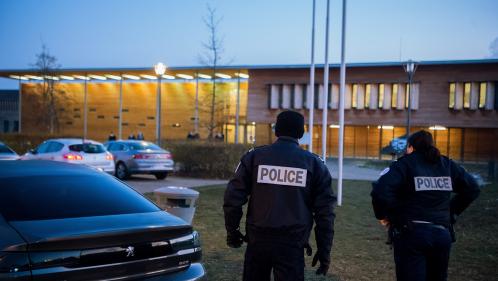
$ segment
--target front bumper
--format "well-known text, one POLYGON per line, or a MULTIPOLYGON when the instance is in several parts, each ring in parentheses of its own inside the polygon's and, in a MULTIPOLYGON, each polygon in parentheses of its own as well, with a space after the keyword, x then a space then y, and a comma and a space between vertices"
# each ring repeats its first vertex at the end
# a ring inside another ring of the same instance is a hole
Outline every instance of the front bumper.
POLYGON ((166 274, 168 275, 159 276, 143 279, 145 281, 196 281, 207 280, 205 270, 201 263, 192 263, 187 270, 166 274))

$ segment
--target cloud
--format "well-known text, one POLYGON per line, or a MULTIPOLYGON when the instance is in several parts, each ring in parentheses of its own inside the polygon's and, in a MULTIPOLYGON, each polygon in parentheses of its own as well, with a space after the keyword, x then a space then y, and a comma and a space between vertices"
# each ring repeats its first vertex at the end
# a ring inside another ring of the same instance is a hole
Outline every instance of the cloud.
POLYGON ((490 44, 489 49, 490 53, 490 57, 493 58, 498 58, 498 37, 496 37, 490 44))

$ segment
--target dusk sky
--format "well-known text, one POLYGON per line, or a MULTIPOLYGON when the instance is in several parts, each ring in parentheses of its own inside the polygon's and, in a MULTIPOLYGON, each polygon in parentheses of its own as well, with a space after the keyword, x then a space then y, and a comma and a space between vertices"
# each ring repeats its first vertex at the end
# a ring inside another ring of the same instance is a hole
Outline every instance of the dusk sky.
MULTIPOLYGON (((141 0, 0 0, 0 69, 24 69, 30 67, 44 42, 63 68, 124 67, 145 67, 161 61, 171 66, 190 66, 199 65, 198 55, 203 52, 202 42, 207 40, 208 33, 203 21, 208 3, 215 7, 222 20, 219 26, 219 32, 224 38, 224 62, 234 65, 301 64, 310 62, 311 12, 312 0, 219 0, 215 1, 195 0, 141 0)), ((482 59, 498 56, 498 1, 494 0, 348 0, 347 62, 372 62, 395 61, 411 59, 422 60, 482 59)), ((340 29, 342 0, 331 0, 331 11, 330 52, 331 62, 338 62, 340 53, 340 29)), ((317 0, 316 62, 324 62, 324 33, 326 0, 317 0)), ((0 80, 0 88, 17 88, 17 82, 0 80)))

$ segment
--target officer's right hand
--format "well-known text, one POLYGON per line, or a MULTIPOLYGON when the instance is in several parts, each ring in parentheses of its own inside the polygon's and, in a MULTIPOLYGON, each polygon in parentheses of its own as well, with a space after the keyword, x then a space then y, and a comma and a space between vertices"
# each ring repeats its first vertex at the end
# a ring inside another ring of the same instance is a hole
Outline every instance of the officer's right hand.
POLYGON ((245 240, 245 236, 238 230, 233 231, 227 232, 227 245, 232 248, 237 248, 241 247, 241 246, 245 240))
POLYGON ((314 267, 317 263, 320 260, 320 265, 317 270, 316 273, 318 275, 324 275, 324 277, 327 273, 329 268, 329 262, 325 262, 324 259, 321 259, 320 258, 319 251, 318 250, 314 257, 312 263, 312 267, 314 267))

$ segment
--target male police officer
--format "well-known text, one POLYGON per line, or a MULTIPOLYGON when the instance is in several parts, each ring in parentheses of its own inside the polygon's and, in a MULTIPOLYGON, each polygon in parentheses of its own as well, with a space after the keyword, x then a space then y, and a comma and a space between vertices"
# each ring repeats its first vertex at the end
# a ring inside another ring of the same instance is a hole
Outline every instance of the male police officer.
POLYGON ((450 231, 455 217, 464 211, 479 194, 479 189, 474 179, 461 167, 449 159, 440 155, 439 151, 433 144, 432 134, 425 131, 419 131, 410 136, 408 142, 407 155, 392 164, 373 186, 371 194, 375 215, 378 219, 385 221, 389 224, 394 251, 397 281, 443 281, 447 279, 447 269, 452 239, 450 231), (450 197, 452 192, 456 193, 455 197, 450 197))
POLYGON ((224 208, 228 247, 239 248, 244 240, 248 242, 245 256, 243 280, 248 281, 253 280, 262 281, 269 280, 272 269, 275 280, 304 280, 304 258, 303 247, 307 248, 308 255, 311 255, 311 250, 307 244, 314 220, 316 224, 315 233, 317 252, 313 260, 313 267, 320 260, 320 265, 316 273, 325 275, 330 265, 330 254, 333 238, 333 226, 335 215, 333 211, 336 200, 331 187, 331 176, 328 169, 319 157, 299 147, 298 140, 304 134, 304 117, 299 113, 292 111, 285 111, 278 114, 275 129, 277 141, 271 145, 253 149, 242 157, 234 176, 228 184, 225 193, 224 208), (247 211, 246 226, 247 239, 239 232, 239 225, 242 215, 242 207, 249 199, 249 203, 247 211))

